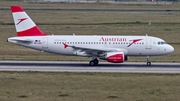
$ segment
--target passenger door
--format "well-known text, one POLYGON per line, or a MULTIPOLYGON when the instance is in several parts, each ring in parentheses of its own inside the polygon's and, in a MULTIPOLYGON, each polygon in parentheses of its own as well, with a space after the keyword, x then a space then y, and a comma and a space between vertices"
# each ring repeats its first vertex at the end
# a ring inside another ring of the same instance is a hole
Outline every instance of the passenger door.
POLYGON ((48 38, 43 38, 42 47, 43 50, 48 50, 48 38))
POLYGON ((148 38, 146 40, 146 49, 151 49, 152 48, 151 45, 151 40, 152 39, 148 38))

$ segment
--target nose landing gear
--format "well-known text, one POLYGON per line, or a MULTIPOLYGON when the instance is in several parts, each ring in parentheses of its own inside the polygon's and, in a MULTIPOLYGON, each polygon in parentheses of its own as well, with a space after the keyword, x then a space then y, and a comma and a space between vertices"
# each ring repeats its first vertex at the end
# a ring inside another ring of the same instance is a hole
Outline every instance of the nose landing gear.
POLYGON ((151 62, 147 62, 147 66, 151 66, 151 62))
POLYGON ((151 63, 149 58, 151 57, 149 56, 147 56, 147 66, 151 66, 151 63))

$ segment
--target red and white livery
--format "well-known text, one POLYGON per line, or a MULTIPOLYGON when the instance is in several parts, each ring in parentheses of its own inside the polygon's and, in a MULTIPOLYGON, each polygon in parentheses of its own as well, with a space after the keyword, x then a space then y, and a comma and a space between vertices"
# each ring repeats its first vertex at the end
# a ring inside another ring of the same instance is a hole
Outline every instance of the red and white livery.
POLYGON ((12 13, 17 33, 17 37, 12 37, 7 40, 9 42, 26 47, 46 52, 63 55, 73 56, 77 56, 92 57, 92 59, 89 63, 89 65, 93 66, 98 64, 99 63, 98 58, 101 59, 109 61, 107 62, 117 63, 121 63, 127 60, 128 60, 128 56, 146 56, 147 58, 147 65, 150 67, 151 63, 149 59, 150 56, 156 56, 168 54, 173 52, 174 48, 163 40, 159 38, 150 36, 111 36, 103 35, 99 36, 75 35, 48 35, 42 32, 32 20, 20 6, 11 6, 12 13))

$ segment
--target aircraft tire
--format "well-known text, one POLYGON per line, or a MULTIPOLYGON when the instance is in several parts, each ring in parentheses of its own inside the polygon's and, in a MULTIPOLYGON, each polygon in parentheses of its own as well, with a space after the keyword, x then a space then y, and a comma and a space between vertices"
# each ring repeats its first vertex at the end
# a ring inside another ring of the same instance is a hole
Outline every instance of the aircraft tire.
POLYGON ((99 62, 98 59, 94 59, 95 66, 96 64, 97 66, 99 62))
POLYGON ((94 66, 95 64, 95 63, 92 59, 89 63, 90 66, 94 66))
POLYGON ((151 62, 147 62, 147 66, 151 66, 151 62))

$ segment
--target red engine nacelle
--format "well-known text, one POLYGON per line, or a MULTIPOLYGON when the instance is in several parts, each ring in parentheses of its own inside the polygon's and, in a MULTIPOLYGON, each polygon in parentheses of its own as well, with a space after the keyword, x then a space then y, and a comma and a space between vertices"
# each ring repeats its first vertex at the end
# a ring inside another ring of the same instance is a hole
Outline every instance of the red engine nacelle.
POLYGON ((108 54, 107 52, 106 59, 108 62, 117 63, 121 63, 125 61, 125 57, 123 52, 109 52, 108 54))

